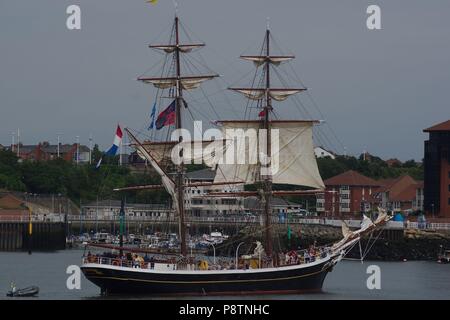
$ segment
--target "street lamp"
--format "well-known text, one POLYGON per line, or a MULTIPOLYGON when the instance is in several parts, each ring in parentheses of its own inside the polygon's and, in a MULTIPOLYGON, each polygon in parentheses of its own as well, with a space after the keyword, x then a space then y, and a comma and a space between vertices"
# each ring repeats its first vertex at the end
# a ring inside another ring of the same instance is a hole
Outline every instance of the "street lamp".
POLYGON ((238 252, 239 248, 243 243, 244 245, 244 242, 240 242, 242 243, 239 243, 236 250, 235 261, 235 268, 238 269, 238 252))
POLYGON ((211 243, 211 245, 213 248, 213 264, 216 265, 216 252, 215 247, 213 243, 211 243))
POLYGON ((61 157, 60 156, 60 135, 62 135, 62 133, 58 132, 57 135, 57 158, 61 157))
POLYGON ((76 153, 76 164, 79 164, 79 136, 76 136, 76 148, 77 146, 76 153))

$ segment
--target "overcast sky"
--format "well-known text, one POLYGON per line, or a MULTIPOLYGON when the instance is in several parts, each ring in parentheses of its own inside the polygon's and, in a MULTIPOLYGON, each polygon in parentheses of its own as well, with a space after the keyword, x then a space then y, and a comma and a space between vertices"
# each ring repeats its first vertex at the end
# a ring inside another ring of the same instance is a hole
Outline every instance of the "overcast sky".
MULTIPOLYGON (((321 114, 303 93, 300 98, 313 117, 326 120, 329 126, 322 125, 319 142, 342 154, 344 145, 348 154, 360 154, 364 149, 383 158, 418 159, 423 158, 423 141, 426 137, 422 129, 450 118, 450 2, 446 0, 399 0, 393 1, 371 0, 179 0, 179 15, 185 25, 194 32, 193 39, 205 41, 208 47, 201 52, 209 67, 223 76, 215 85, 206 86, 219 106, 218 113, 225 118, 235 117, 245 106, 245 101, 231 92, 219 91, 240 79, 253 67, 239 61, 238 56, 250 48, 257 48, 261 43, 266 25, 266 17, 270 17, 270 27, 278 44, 298 58, 291 64, 320 108, 321 114), (370 3, 381 6, 382 30, 372 31, 366 28, 366 8, 370 3), (220 101, 232 102, 233 108, 226 108, 220 101)), ((142 0, 0 0, 0 144, 11 144, 11 132, 20 128, 23 144, 32 144, 46 140, 55 144, 57 133, 61 133, 62 142, 73 142, 78 134, 81 143, 88 144, 89 133, 102 148, 110 147, 117 123, 137 129, 143 128, 148 121, 155 90, 134 80, 162 57, 146 47, 153 40, 163 41, 159 34, 167 35, 174 13, 173 0, 161 0, 154 6, 142 0), (81 30, 67 30, 66 25, 66 7, 72 4, 81 5, 81 30)), ((295 109, 289 107, 292 102, 275 105, 283 117, 293 118, 295 109)), ((200 102, 195 108, 203 108, 200 102)))

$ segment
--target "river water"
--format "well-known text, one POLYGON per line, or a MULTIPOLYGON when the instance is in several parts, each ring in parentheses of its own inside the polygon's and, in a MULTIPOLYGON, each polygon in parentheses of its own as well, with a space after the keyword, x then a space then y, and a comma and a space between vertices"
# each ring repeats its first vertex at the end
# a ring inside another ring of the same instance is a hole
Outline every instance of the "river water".
MULTIPOLYGON (((322 293, 301 295, 283 295, 236 297, 240 299, 246 298, 251 299, 259 298, 270 299, 433 299, 450 299, 450 264, 444 265, 429 261, 390 262, 366 261, 362 264, 358 261, 341 261, 327 277, 324 284, 322 293), (367 279, 370 275, 366 270, 371 265, 379 266, 381 273, 381 289, 368 290, 367 285, 367 279)), ((11 280, 15 282, 18 288, 34 285, 40 286, 39 297, 34 299, 100 299, 99 289, 82 276, 80 290, 69 290, 66 286, 67 277, 66 270, 69 265, 79 265, 83 251, 74 249, 48 253, 34 253, 30 255, 20 252, 0 252, 0 299, 9 299, 5 295, 9 289, 11 280)), ((120 296, 121 299, 136 298, 128 296, 120 296)), ((147 297, 137 297, 142 300, 147 297)), ((229 300, 234 297, 224 297, 229 300)), ((214 297, 215 300, 222 297, 214 297)))

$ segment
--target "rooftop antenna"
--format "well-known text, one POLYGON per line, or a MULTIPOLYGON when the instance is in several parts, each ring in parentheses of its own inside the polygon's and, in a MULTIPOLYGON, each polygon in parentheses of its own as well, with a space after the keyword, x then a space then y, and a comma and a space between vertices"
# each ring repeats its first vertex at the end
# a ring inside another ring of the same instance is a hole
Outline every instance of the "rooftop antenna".
POLYGON ((270 30, 270 17, 266 17, 266 29, 269 30, 270 30))

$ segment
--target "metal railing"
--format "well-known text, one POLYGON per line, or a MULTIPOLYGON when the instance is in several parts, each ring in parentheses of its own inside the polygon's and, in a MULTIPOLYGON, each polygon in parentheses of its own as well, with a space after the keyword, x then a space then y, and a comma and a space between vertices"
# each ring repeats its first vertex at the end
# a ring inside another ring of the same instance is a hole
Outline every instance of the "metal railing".
MULTIPOLYGON (((208 217, 202 216, 188 216, 187 221, 191 223, 227 223, 232 224, 259 223, 264 222, 260 216, 213 216, 208 217)), ((272 223, 277 224, 298 224, 319 225, 341 227, 343 221, 338 219, 318 218, 281 218, 277 216, 272 216, 272 223)), ((441 230, 450 230, 450 223, 428 223, 412 222, 390 221, 383 227, 386 229, 403 229, 407 228, 418 229, 441 230)), ((68 215, 68 222, 92 222, 90 221, 106 222, 119 221, 119 217, 102 217, 88 216, 68 215)), ((171 223, 179 223, 175 217, 141 217, 127 216, 126 221, 152 222, 171 223)), ((345 222, 350 228, 359 228, 360 226, 361 220, 357 219, 346 219, 345 222)), ((26 217, 23 221, 29 221, 26 217)))
MULTIPOLYGON (((60 223, 65 222, 65 216, 63 215, 46 216, 46 217, 39 215, 40 216, 34 215, 32 217, 32 221, 33 223, 40 222, 47 222, 60 223)), ((29 222, 30 219, 28 214, 26 215, 12 215, 0 216, 0 222, 10 223, 19 222, 29 222)))

